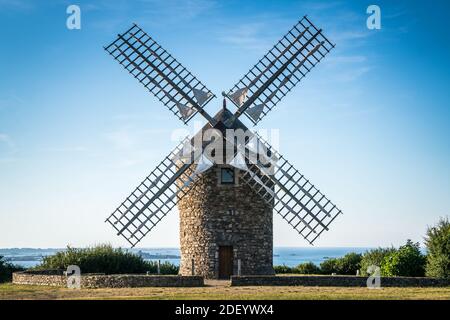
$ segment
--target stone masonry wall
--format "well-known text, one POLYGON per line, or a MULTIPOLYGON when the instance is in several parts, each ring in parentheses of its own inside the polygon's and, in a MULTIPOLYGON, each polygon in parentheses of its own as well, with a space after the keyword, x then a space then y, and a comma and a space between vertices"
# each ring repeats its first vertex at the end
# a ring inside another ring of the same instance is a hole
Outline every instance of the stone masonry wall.
MULTIPOLYGON (((231 285, 234 286, 318 286, 341 287, 367 287, 367 277, 355 276, 240 276, 233 276, 231 280, 231 285)), ((381 277, 381 287, 441 287, 450 286, 450 279, 424 278, 402 277, 381 277)))
MULTIPOLYGON (((203 277, 197 276, 178 276, 156 275, 111 275, 91 274, 81 275, 81 288, 110 288, 133 287, 199 287, 204 285, 204 281, 203 277)), ((26 271, 13 273, 13 284, 56 286, 63 287, 67 286, 67 278, 61 270, 59 273, 47 273, 26 271)))
POLYGON ((67 278, 64 274, 64 270, 44 270, 42 271, 31 271, 17 272, 13 273, 12 281, 14 284, 35 285, 58 286, 67 286, 67 278))
POLYGON ((239 179, 240 171, 235 169, 237 176, 236 185, 221 185, 219 179, 221 166, 214 166, 199 177, 196 183, 187 195, 178 202, 180 217, 180 242, 181 252, 180 275, 191 275, 192 269, 192 259, 194 259, 195 274, 210 278, 217 278, 219 272, 218 251, 220 246, 233 246, 233 274, 237 274, 238 259, 241 259, 241 275, 263 275, 274 274, 272 265, 273 253, 273 232, 272 209, 248 186, 244 182, 240 183, 239 179), (234 214, 229 210, 234 208, 234 214))

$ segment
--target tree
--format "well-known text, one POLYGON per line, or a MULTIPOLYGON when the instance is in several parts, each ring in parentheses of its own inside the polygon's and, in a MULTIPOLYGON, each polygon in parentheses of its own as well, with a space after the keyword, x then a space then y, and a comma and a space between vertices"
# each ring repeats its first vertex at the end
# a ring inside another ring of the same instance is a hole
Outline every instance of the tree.
POLYGON ((425 242, 427 248, 427 252, 426 275, 430 277, 450 278, 450 223, 448 217, 440 219, 436 226, 428 228, 426 233, 425 242))
POLYGON ((363 276, 368 276, 367 269, 372 265, 382 268, 381 267, 383 264, 386 257, 397 250, 393 247, 389 248, 382 248, 372 249, 365 252, 362 257, 360 265, 360 274, 363 276))
POLYGON ((425 272, 425 268, 426 258, 420 251, 420 247, 419 243, 414 243, 410 240, 407 240, 407 243, 399 248, 398 250, 391 253, 386 256, 381 266, 381 270, 383 275, 388 276, 401 276, 420 277, 424 276, 425 272))

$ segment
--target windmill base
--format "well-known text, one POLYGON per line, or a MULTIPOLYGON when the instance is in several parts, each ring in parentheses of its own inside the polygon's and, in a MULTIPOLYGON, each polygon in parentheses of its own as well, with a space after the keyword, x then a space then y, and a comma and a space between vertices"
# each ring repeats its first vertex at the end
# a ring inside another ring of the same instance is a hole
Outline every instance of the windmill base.
POLYGON ((271 207, 247 185, 239 181, 240 171, 234 168, 235 182, 231 184, 222 184, 221 179, 221 168, 232 168, 222 165, 216 165, 203 174, 197 181, 188 195, 178 201, 180 216, 180 242, 181 252, 180 275, 198 275, 213 279, 223 278, 228 279, 233 275, 273 275, 273 212, 271 207))

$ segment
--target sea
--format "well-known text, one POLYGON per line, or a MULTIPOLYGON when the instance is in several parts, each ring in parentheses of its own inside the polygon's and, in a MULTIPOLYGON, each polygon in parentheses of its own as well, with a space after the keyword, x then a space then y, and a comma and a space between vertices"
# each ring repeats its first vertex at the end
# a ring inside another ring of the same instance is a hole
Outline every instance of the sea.
MULTIPOLYGON (((318 248, 314 247, 274 247, 273 265, 284 265, 292 267, 304 262, 312 262, 317 265, 329 258, 336 258, 341 257, 350 252, 362 253, 372 248, 350 247, 332 247, 328 248, 322 247, 318 248)), ((60 251, 64 251, 66 249, 48 248, 10 248, 0 249, 0 256, 3 256, 5 260, 17 265, 27 268, 33 267, 39 264, 44 256, 52 255, 60 251)), ((180 248, 134 248, 132 249, 125 249, 140 255, 146 260, 151 260, 155 261, 160 260, 162 263, 166 261, 178 265, 180 261, 180 248)))

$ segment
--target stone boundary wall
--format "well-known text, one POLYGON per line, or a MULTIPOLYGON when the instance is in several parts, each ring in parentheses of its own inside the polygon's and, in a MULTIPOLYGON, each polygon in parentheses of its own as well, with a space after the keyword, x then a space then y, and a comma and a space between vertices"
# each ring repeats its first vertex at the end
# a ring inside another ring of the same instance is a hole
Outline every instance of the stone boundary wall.
MULTIPOLYGON (((90 274, 85 274, 81 276, 81 288, 112 288, 135 287, 199 287, 204 285, 204 278, 200 276, 187 276, 165 275, 132 275, 128 274, 118 275, 90 274)), ((67 277, 62 270, 47 270, 45 271, 31 271, 17 272, 13 273, 13 284, 32 285, 39 285, 65 287, 67 286, 67 277)))
MULTIPOLYGON (((341 287, 367 287, 367 277, 357 276, 308 276, 231 276, 231 286, 318 286, 341 287)), ((381 287, 443 287, 450 286, 450 279, 404 277, 381 277, 381 287)))

